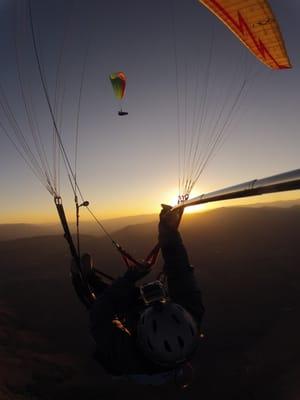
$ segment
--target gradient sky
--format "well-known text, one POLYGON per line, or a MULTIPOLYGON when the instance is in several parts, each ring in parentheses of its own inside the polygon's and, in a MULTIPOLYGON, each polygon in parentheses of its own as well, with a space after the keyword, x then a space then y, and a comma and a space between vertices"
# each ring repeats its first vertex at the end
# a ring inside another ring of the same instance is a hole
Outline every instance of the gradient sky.
MULTIPOLYGON (((85 50, 89 48, 82 96, 78 161, 78 177, 80 188, 99 217, 106 218, 129 215, 158 212, 160 203, 175 200, 178 186, 178 158, 176 88, 171 2, 158 0, 149 2, 138 0, 119 1, 77 0, 33 0, 32 7, 50 98, 54 99, 55 74, 59 53, 62 48, 63 29, 68 24, 68 38, 64 51, 61 79, 66 90, 62 126, 63 141, 72 161, 74 152, 74 135, 80 79, 85 50), (126 117, 117 117, 119 103, 114 99, 108 75, 119 70, 125 71, 128 78, 127 94, 123 106, 130 114, 126 117)), ((300 5, 298 0, 269 0, 279 22, 294 69, 279 72, 269 71, 250 55, 247 61, 255 75, 246 98, 242 102, 224 145, 208 166, 193 194, 196 195, 245 181, 299 168, 300 137, 299 133, 300 75, 300 27, 298 20, 300 5)), ((206 65, 212 30, 215 38, 214 59, 215 83, 211 87, 210 111, 235 67, 244 56, 245 51, 235 37, 206 10, 194 0, 176 0, 174 13, 178 48, 179 68, 187 68, 192 78, 194 65, 206 65)), ((16 117, 26 133, 28 129, 17 81, 17 73, 14 49, 14 31, 24 29, 18 37, 21 44, 22 64, 26 85, 30 85, 33 101, 46 145, 50 147, 51 123, 42 93, 25 19, 15 16, 14 1, 0 0, 1 51, 0 82, 16 117)), ((51 197, 26 166, 5 135, 0 132, 0 166, 1 196, 0 223, 54 221, 56 217, 51 197)), ((68 210, 72 210, 72 194, 65 174, 62 170, 61 193, 68 210)), ((299 191, 258 199, 264 201, 299 198, 299 191)), ((26 1, 16 0, 19 7, 26 1)), ((194 85, 191 77, 188 85, 194 85)))

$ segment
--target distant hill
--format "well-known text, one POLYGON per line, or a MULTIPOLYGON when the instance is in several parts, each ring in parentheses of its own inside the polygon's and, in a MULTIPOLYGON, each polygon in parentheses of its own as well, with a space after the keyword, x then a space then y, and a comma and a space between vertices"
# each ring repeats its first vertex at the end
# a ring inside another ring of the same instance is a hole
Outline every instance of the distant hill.
POLYGON ((300 199, 296 199, 294 200, 290 200, 276 201, 264 203, 250 204, 247 206, 251 207, 255 207, 259 208, 264 207, 280 207, 287 208, 295 206, 300 206, 300 199))
MULTIPOLYGON (((217 253, 223 251, 234 252, 234 256, 243 256, 245 248, 251 247, 252 251, 272 250, 266 245, 272 244, 274 250, 278 250, 277 244, 286 245, 286 241, 291 245, 298 242, 299 237, 300 211, 300 205, 289 208, 274 208, 264 207, 260 208, 244 207, 225 207, 202 213, 184 215, 181 225, 181 231, 184 237, 186 245, 190 248, 191 256, 202 264, 202 257, 211 256, 210 251, 217 253)), ((44 261, 48 264, 51 257, 69 257, 69 252, 67 244, 61 235, 41 236, 43 230, 36 226, 37 237, 33 237, 0 242, 0 250, 4 264, 8 261, 4 256, 9 254, 12 259, 8 264, 13 264, 9 268, 26 262, 38 262, 42 256, 46 256, 44 261)), ((118 242, 135 256, 142 258, 157 241, 157 221, 147 223, 140 223, 126 226, 119 230, 114 232, 113 236, 118 242)), ((99 263, 107 265, 119 259, 113 255, 117 254, 107 237, 98 237, 90 235, 82 235, 81 242, 81 248, 92 252, 99 263)), ((32 233, 36 232, 33 228, 32 233)))
POLYGON ((33 237, 52 234, 57 234, 59 233, 57 225, 43 225, 27 224, 18 223, 14 224, 0 224, 0 240, 11 240, 19 238, 33 237))
MULTIPOLYGON (((17 239, 22 238, 27 238, 37 236, 54 235, 58 235, 62 234, 62 228, 59 223, 47 224, 29 224, 18 223, 14 224, 0 224, 0 241, 17 239)), ((157 215, 136 215, 138 216, 133 216, 102 220, 100 221, 109 232, 113 232, 121 229, 129 225, 152 222, 157 220, 157 215)), ((83 234, 99 236, 103 236, 103 232, 93 220, 88 222, 84 221, 80 221, 80 230, 83 234)), ((71 222, 69 225, 72 232, 76 232, 76 224, 71 222)))
MULTIPOLYGON (((195 367, 195 378, 193 386, 187 392, 179 392, 175 387, 141 387, 115 381, 104 374, 100 366, 92 359, 93 343, 88 334, 88 317, 73 291, 69 277, 70 256, 67 245, 60 235, 27 238, 0 242, 1 265, 0 273, 0 323, 0 398, 28 400, 32 398, 42 399, 73 400, 126 397, 134 399, 141 397, 146 400, 163 397, 167 400, 193 400, 201 396, 211 400, 251 400, 255 399, 292 400, 299 398, 300 364, 300 316, 300 255, 299 244, 300 206, 289 208, 262 208, 242 207, 222 208, 204 213, 185 215, 181 227, 182 236, 202 289, 206 313, 203 325, 205 337, 198 356, 193 363, 195 367), (8 313, 8 308, 16 316, 2 320, 1 313, 8 313)), ((114 237, 130 252, 140 257, 146 254, 156 241, 157 226, 156 222, 132 225, 115 232, 114 237)), ((83 235, 81 243, 82 250, 91 252, 95 259, 97 267, 114 276, 124 273, 126 267, 106 237, 99 238, 83 235)), ((152 279, 157 276, 162 261, 154 269, 152 279)))
MULTIPOLYGON (((147 214, 143 215, 139 215, 124 217, 109 219, 100 219, 106 229, 110 232, 114 232, 130 225, 141 224, 153 222, 157 220, 157 215, 153 214, 147 214)), ((97 224, 93 220, 88 222, 86 221, 81 221, 81 225, 80 230, 85 234, 101 236, 103 233, 97 224)), ((75 224, 71 225, 75 230, 75 224)))
MULTIPOLYGON (((45 224, 30 224, 18 223, 16 224, 0 224, 0 241, 17 239, 22 238, 28 238, 37 236, 58 235, 62 235, 62 228, 59 223, 45 224)), ((155 214, 147 214, 143 215, 140 215, 100 220, 106 230, 112 234, 129 226, 140 224, 155 223, 159 217, 155 214)), ((279 201, 261 204, 262 203, 250 204, 245 206, 241 206, 242 209, 247 208, 287 208, 300 206, 300 199, 296 200, 279 201)), ((82 234, 89 235, 93 235, 99 237, 103 237, 104 233, 94 220, 88 221, 80 220, 80 230, 82 234)), ((69 223, 71 232, 76 232, 76 226, 74 222, 69 223)), ((199 219, 205 214, 213 211, 202 212, 193 215, 199 215, 199 219)), ((234 207, 222 207, 221 209, 230 208, 238 209, 238 206, 234 207)), ((220 208, 216 208, 217 211, 220 208)))

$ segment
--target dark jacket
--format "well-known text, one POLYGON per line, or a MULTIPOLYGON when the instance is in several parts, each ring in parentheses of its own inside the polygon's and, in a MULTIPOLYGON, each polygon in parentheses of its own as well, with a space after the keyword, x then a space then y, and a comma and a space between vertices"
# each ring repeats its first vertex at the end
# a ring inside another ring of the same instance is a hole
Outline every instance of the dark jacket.
MULTIPOLYGON (((125 275, 106 288, 96 299, 90 310, 91 333, 96 343, 96 358, 108 373, 116 375, 145 374, 151 374, 163 372, 162 368, 153 364, 143 356, 136 343, 136 328, 139 317, 144 307, 139 299, 139 290, 130 278, 130 274, 125 273, 125 275)), ((170 230, 161 230, 159 240, 165 264, 164 271, 167 279, 169 296, 171 300, 181 305, 191 313, 200 327, 201 320, 204 312, 201 293, 195 278, 193 269, 189 263, 188 257, 179 232, 170 230)))

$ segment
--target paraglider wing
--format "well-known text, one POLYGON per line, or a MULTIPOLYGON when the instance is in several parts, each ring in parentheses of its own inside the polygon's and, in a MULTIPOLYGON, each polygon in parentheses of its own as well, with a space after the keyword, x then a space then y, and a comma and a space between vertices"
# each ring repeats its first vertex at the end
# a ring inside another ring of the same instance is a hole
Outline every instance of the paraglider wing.
POLYGON ((115 96, 118 100, 122 100, 125 94, 126 84, 126 77, 124 72, 115 72, 117 73, 113 73, 109 76, 114 92, 115 96))
POLYGON ((260 61, 272 69, 281 69, 292 68, 277 21, 267 1, 263 0, 197 0, 205 6, 221 20, 238 38, 260 61))

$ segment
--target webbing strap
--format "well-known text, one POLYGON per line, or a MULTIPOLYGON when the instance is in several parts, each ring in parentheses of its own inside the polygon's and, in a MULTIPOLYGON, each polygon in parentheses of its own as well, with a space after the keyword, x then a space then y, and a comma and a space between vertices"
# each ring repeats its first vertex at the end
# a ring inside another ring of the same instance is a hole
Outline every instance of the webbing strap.
MULTIPOLYGON (((122 248, 121 245, 116 242, 113 243, 121 255, 124 261, 128 268, 134 267, 135 266, 140 264, 142 263, 138 261, 122 248)), ((150 268, 151 267, 156 263, 158 256, 160 248, 159 244, 156 244, 143 261, 143 262, 148 264, 150 268)))
POLYGON ((160 245, 157 243, 150 252, 147 256, 145 260, 149 265, 149 266, 153 266, 156 262, 159 254, 160 249, 160 245))
POLYGON ((78 266, 78 267, 80 271, 80 263, 79 256, 78 254, 72 238, 66 218, 63 206, 61 197, 55 195, 54 200, 60 220, 64 231, 64 236, 67 241, 69 245, 70 251, 73 258, 76 262, 78 266))
POLYGON ((119 252, 123 260, 128 268, 141 264, 139 262, 128 253, 124 250, 120 244, 116 242, 113 242, 116 248, 119 252))
MULTIPOLYGON (((78 295, 83 302, 87 307, 93 303, 95 299, 94 293, 90 289, 88 285, 83 284, 82 274, 79 256, 74 244, 69 228, 67 220, 65 214, 63 206, 61 197, 55 195, 54 199, 55 203, 59 216, 64 232, 64 236, 67 241, 68 242, 71 254, 76 263, 78 270, 80 278, 81 286, 79 291, 78 286, 75 285, 75 289, 78 295)), ((72 279, 76 281, 76 277, 72 275, 72 279)))

